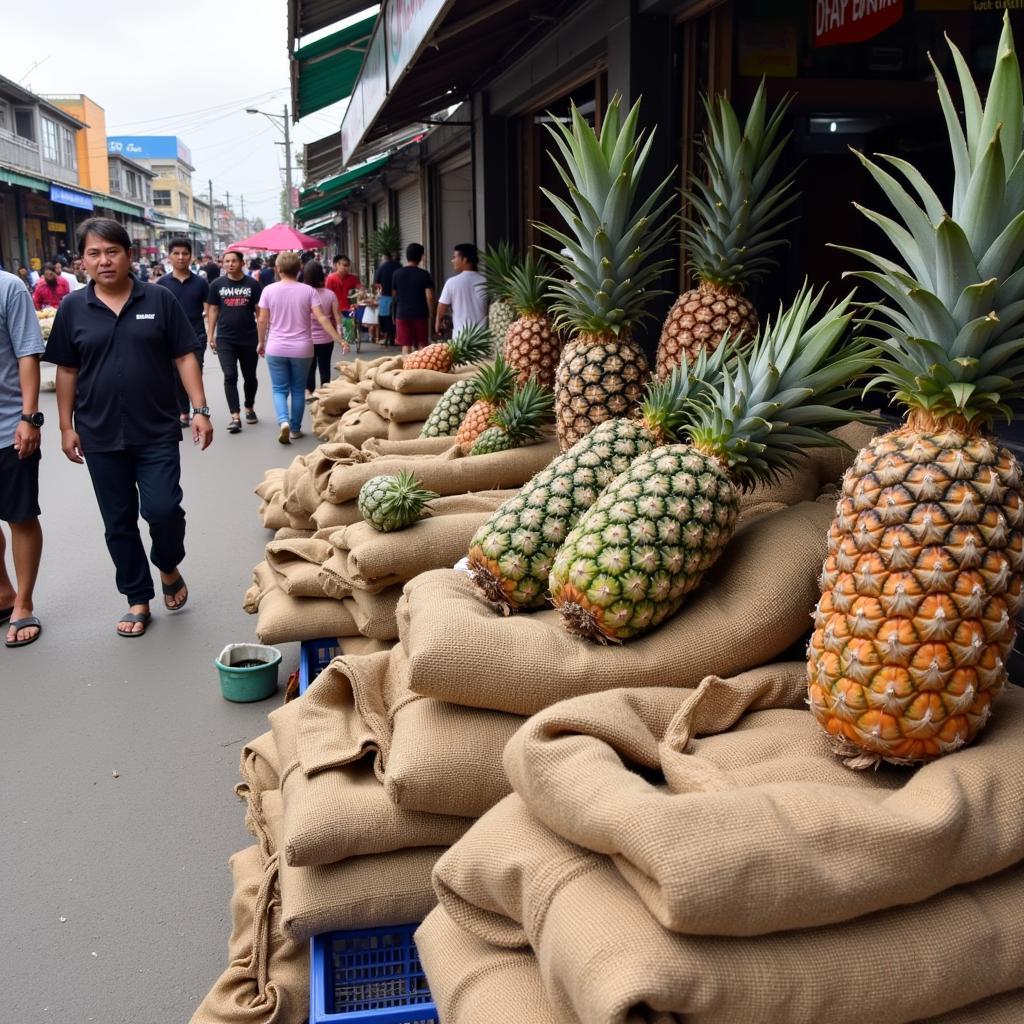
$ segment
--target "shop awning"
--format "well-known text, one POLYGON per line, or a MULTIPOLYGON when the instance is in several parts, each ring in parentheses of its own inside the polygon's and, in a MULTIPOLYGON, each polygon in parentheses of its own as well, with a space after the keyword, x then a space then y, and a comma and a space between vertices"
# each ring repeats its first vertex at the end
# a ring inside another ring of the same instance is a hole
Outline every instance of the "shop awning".
POLYGON ((300 206, 293 211, 294 220, 304 223, 316 216, 335 211, 341 201, 351 194, 354 189, 345 189, 311 201, 300 206))
POLYGON ((348 97, 359 75, 370 38, 377 19, 376 13, 314 42, 294 50, 290 63, 292 108, 296 120, 348 97))
MULTIPOLYGON (((303 165, 307 181, 317 182, 340 174, 343 170, 340 132, 336 131, 316 142, 305 145, 303 165)), ((430 129, 416 125, 391 134, 362 147, 368 160, 383 154, 389 154, 411 143, 420 141, 430 129)))
POLYGON ((346 18, 375 6, 365 0, 288 0, 287 8, 288 18, 288 51, 292 52, 303 37, 332 25, 346 18))
POLYGON ((130 203, 104 194, 95 194, 94 199, 95 205, 100 207, 129 215, 141 220, 145 218, 146 209, 143 205, 130 203))
POLYGON ((39 191, 49 192, 50 182, 27 175, 2 167, 0 167, 0 180, 11 185, 17 185, 39 191))
POLYGON ((317 185, 303 190, 299 196, 303 199, 321 194, 327 194, 350 186, 383 168, 389 160, 389 156, 382 156, 350 169, 321 182, 317 185))
POLYGON ((325 228, 333 225, 335 217, 333 212, 326 216, 318 217, 310 222, 305 222, 303 226, 305 231, 314 234, 325 228))

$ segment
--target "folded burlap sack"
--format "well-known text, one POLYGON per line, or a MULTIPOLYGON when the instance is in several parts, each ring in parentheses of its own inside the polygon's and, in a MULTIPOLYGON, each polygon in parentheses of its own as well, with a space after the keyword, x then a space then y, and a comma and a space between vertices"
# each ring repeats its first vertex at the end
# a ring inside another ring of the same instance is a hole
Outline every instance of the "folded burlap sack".
POLYGON ((430 370, 404 370, 400 365, 396 367, 380 366, 374 371, 372 379, 376 388, 409 395, 422 394, 432 394, 440 397, 451 385, 459 380, 471 378, 479 372, 479 366, 470 366, 451 373, 446 373, 430 370))
POLYGON ((351 596, 342 599, 351 615, 359 633, 364 636, 380 640, 398 640, 398 628, 396 614, 397 605, 402 595, 402 587, 399 585, 377 592, 353 589, 351 596))
POLYGON ((338 467, 332 472, 326 495, 328 499, 339 503, 356 498, 363 483, 376 475, 395 474, 405 469, 413 472, 425 487, 442 495, 450 495, 487 490, 519 487, 539 470, 548 464, 557 453, 557 441, 545 442, 509 451, 471 457, 462 446, 453 446, 437 456, 385 456, 362 465, 338 467))
POLYGON ((369 408, 385 419, 397 423, 423 422, 430 415, 441 396, 437 393, 415 394, 406 394, 384 389, 375 389, 368 394, 366 401, 369 408))
POLYGON ((329 598, 306 598, 292 597, 278 590, 274 590, 264 595, 260 603, 256 634, 261 643, 274 644, 353 634, 358 632, 351 615, 342 602, 329 598))
POLYGON ((832 518, 833 508, 821 503, 803 503, 756 519, 739 529, 724 553, 680 611, 652 633, 616 648, 602 648, 567 633, 554 610, 507 617, 494 613, 466 574, 440 571, 423 574, 408 583, 398 610, 399 633, 409 658, 409 685, 415 692, 456 703, 528 715, 566 698, 623 686, 695 686, 711 669, 727 676, 772 661, 808 632, 809 614, 819 594, 818 577, 826 548, 826 532, 832 518))
POLYGON ((315 400, 318 404, 319 409, 328 416, 337 417, 347 410, 352 401, 363 401, 366 391, 357 384, 343 378, 338 378, 324 385, 315 392, 315 400))
POLYGON ((279 467, 275 467, 265 471, 262 479, 255 489, 255 494, 265 501, 270 499, 274 494, 278 493, 283 489, 285 470, 279 467))
POLYGON ((307 468, 302 474, 296 477, 290 493, 286 494, 284 502, 285 511, 291 516, 308 518, 309 514, 315 510, 321 499, 307 468))
POLYGON ((265 560, 256 565, 253 570, 253 581, 244 596, 242 609, 249 614, 258 614, 263 598, 270 592, 279 590, 277 578, 265 560))
POLYGON ((306 456, 307 473, 318 495, 325 489, 331 472, 335 465, 363 461, 365 456, 360 449, 342 442, 323 443, 306 456))
POLYGON ((336 442, 343 442, 358 447, 371 437, 386 437, 388 422, 368 408, 365 402, 351 406, 339 419, 332 439, 336 442))
POLYGON ((503 760, 511 783, 537 817, 564 838, 593 851, 608 854, 653 915, 668 929, 696 934, 749 935, 830 924, 891 907, 919 903, 944 890, 1001 872, 1024 857, 1024 692, 1012 686, 997 703, 991 724, 976 744, 910 772, 888 766, 875 773, 850 771, 834 756, 826 737, 805 709, 806 671, 803 663, 791 662, 759 668, 727 680, 708 676, 696 690, 618 690, 565 702, 536 715, 510 741, 503 760), (898 871, 878 873, 878 854, 882 850, 898 871))
POLYGON ((284 507, 284 497, 282 491, 277 491, 268 500, 261 504, 259 511, 264 527, 273 530, 291 526, 291 521, 284 507))
POLYGON ((280 931, 281 914, 276 858, 266 865, 259 846, 252 846, 232 856, 229 862, 234 881, 231 905, 232 929, 228 944, 229 965, 203 1000, 191 1019, 191 1024, 303 1024, 308 1014, 309 988, 308 952, 304 944, 287 939, 280 931))
POLYGON ((350 596, 352 592, 352 584, 347 578, 347 569, 346 562, 332 546, 332 553, 318 569, 317 582, 322 593, 337 600, 350 596))
POLYGON ((236 788, 236 793, 243 797, 252 792, 262 792, 280 788, 280 761, 274 741, 272 731, 268 730, 248 743, 242 750, 240 764, 240 773, 242 781, 236 788), (245 792, 238 792, 244 788, 245 792))
POLYGON ((302 540, 313 537, 317 531, 308 529, 296 529, 289 526, 280 528, 276 530, 272 539, 273 541, 302 540))
POLYGON ((318 580, 320 565, 336 550, 326 541, 309 538, 281 541, 275 540, 266 545, 266 562, 274 573, 278 586, 284 593, 297 597, 325 597, 325 593, 318 580))
POLYGON ((317 530, 331 529, 362 522, 362 516, 358 508, 357 503, 355 499, 339 504, 324 499, 310 517, 317 530))
POLYGON ((331 864, 351 857, 385 853, 400 849, 427 846, 448 846, 462 835, 471 823, 467 818, 405 811, 392 804, 374 773, 371 755, 353 763, 307 776, 302 770, 297 757, 296 735, 301 702, 294 701, 271 713, 270 721, 283 768, 281 789, 284 811, 281 854, 288 864, 305 866, 331 864))
POLYGON ((382 641, 360 636, 337 638, 340 653, 344 655, 359 656, 390 651, 395 646, 395 641, 382 641))
MULTIPOLYGON (((718 1024, 750 1021, 795 1024, 862 1024, 866 1021, 899 1024, 937 1015, 1020 986, 1024 962, 1024 866, 1020 865, 980 881, 950 889, 926 901, 869 914, 837 924, 750 937, 694 936, 667 931, 657 922, 608 858, 586 851, 556 835, 533 816, 516 794, 489 811, 439 862, 434 874, 440 902, 455 921, 487 942, 518 948, 533 945, 552 1004, 591 1024, 619 1024, 648 1007, 671 1016, 663 1019, 718 1024), (838 964, 856 964, 857 983, 838 964), (950 964, 970 965, 951 978, 950 964), (942 957, 914 952, 941 949, 942 957)), ((741 819, 720 822, 721 829, 744 829, 741 819)), ((761 870, 753 851, 749 871, 761 870)), ((836 847, 829 856, 841 861, 843 851, 836 847)))
POLYGON ((380 356, 372 360, 357 359, 353 360, 342 360, 336 363, 335 367, 343 379, 351 381, 371 380, 378 369, 400 368, 402 364, 401 356, 380 356))
POLYGON ((443 437, 427 438, 417 437, 412 439, 397 441, 384 438, 371 438, 364 443, 361 450, 365 453, 375 457, 394 455, 435 455, 443 453, 453 446, 453 441, 452 437, 443 437))
POLYGON ((425 421, 412 421, 400 423, 393 420, 389 422, 387 439, 394 443, 400 443, 419 439, 420 433, 425 421))

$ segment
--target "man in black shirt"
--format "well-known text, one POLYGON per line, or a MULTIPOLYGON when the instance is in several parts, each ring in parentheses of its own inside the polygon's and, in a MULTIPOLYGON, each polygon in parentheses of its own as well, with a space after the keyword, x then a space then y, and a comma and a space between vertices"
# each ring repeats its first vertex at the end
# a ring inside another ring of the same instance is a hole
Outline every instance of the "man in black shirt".
POLYGON ((222 259, 225 275, 215 279, 209 289, 208 328, 210 349, 217 354, 223 371, 225 392, 231 416, 227 432, 239 433, 242 428, 237 384, 239 364, 243 375, 246 422, 253 424, 259 422, 253 407, 257 390, 258 340, 256 322, 258 301, 262 288, 257 280, 243 274, 244 256, 236 250, 227 250, 222 259))
POLYGON ((271 254, 267 259, 266 263, 261 267, 258 274, 260 285, 264 287, 275 282, 276 276, 275 270, 276 254, 271 254))
POLYGON ((406 250, 406 265, 396 270, 392 277, 393 312, 395 317, 397 342, 404 354, 409 354, 412 350, 425 347, 429 342, 429 325, 433 317, 434 307, 434 283, 431 275, 419 266, 424 254, 424 247, 418 243, 411 243, 406 250))
POLYGON ((392 306, 392 285, 394 272, 400 269, 401 265, 392 253, 386 253, 375 274, 373 283, 379 296, 378 316, 380 329, 385 345, 395 344, 395 322, 392 306))
MULTIPOLYGON (((191 243, 186 237, 171 240, 169 248, 169 257, 172 267, 171 272, 159 278, 155 283, 171 291, 180 304, 200 343, 197 353, 201 372, 203 368, 206 344, 206 320, 208 305, 209 284, 205 277, 191 271, 192 248, 191 243)), ((179 420, 184 428, 189 425, 189 398, 179 377, 177 388, 179 420)))
POLYGON ((204 258, 206 262, 201 269, 209 284, 212 284, 220 275, 221 269, 215 261, 211 258, 209 254, 205 254, 204 258))
POLYGON ((130 275, 130 239, 122 225, 110 218, 88 218, 78 229, 79 249, 92 283, 68 296, 54 320, 43 358, 57 364, 56 387, 62 450, 71 462, 87 465, 103 520, 108 549, 115 564, 117 588, 128 599, 129 611, 117 624, 118 636, 141 637, 149 623, 154 587, 138 527, 139 512, 148 523, 152 542, 150 559, 160 572, 165 605, 170 611, 182 608, 189 594, 178 567, 184 558, 185 516, 180 485, 180 428, 175 393, 175 368, 193 404, 192 437, 205 450, 213 438, 198 359, 199 341, 178 303, 167 290, 142 284, 130 275))

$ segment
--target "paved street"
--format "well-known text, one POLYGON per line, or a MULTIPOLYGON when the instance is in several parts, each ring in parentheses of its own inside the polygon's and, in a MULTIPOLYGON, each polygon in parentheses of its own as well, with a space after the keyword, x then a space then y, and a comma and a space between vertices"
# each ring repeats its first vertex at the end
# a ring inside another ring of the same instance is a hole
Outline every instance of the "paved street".
MULTIPOLYGON (((229 854, 252 841, 243 826, 243 806, 233 794, 241 745, 267 728, 266 715, 281 697, 250 706, 223 701, 213 660, 225 643, 252 639, 255 620, 240 610, 243 593, 268 537, 255 514, 254 487, 266 467, 285 464, 317 443, 311 436, 285 449, 276 442, 266 369, 261 363, 260 425, 229 436, 219 365, 209 357, 204 378, 217 432, 212 448, 202 454, 188 442, 181 447, 189 553, 182 569, 192 591, 187 608, 172 616, 154 601, 154 618, 144 639, 128 641, 115 636, 114 623, 125 608, 115 585, 86 469, 69 463, 59 451, 54 395, 42 396, 46 420, 41 490, 45 544, 36 608, 45 630, 37 644, 21 650, 0 649, 0 746, 3 752, 1 859, 7 876, 3 911, 4 989, 2 1019, 11 1024, 184 1024, 225 963, 229 923, 229 854)), ((298 644, 285 645, 281 685, 298 662, 298 644)))

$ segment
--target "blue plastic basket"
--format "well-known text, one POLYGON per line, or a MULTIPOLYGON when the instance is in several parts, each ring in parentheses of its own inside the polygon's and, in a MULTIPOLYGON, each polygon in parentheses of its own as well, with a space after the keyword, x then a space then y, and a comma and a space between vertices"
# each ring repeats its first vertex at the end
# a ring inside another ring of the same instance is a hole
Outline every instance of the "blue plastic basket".
POLYGON ((326 933, 311 939, 310 1024, 440 1024, 413 939, 417 923, 388 927, 326 933))
POLYGON ((300 695, 304 694, 311 683, 340 651, 337 640, 333 638, 303 641, 300 646, 299 685, 299 691, 300 695))

